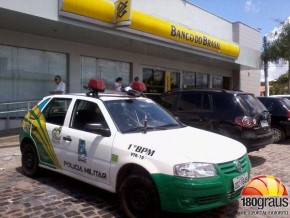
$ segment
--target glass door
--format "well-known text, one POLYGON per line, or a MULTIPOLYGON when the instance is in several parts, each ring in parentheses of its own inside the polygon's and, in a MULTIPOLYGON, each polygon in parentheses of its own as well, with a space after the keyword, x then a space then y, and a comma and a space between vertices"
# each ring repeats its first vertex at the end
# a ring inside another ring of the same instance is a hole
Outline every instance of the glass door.
POLYGON ((171 90, 175 88, 179 88, 180 86, 180 73, 178 72, 173 72, 169 71, 152 69, 148 68, 143 68, 143 82, 145 83, 147 90, 147 96, 157 101, 163 93, 171 90))

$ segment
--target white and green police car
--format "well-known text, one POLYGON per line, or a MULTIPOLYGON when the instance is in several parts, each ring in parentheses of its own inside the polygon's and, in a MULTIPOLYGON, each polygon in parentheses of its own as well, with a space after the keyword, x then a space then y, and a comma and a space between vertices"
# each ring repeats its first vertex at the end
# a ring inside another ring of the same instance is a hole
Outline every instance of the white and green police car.
MULTIPOLYGON (((20 144, 22 155, 22 165, 24 173, 28 176, 36 176, 40 168, 46 168, 66 175, 114 193, 118 193, 121 205, 127 216, 132 217, 157 217, 162 210, 183 213, 188 213, 211 209, 231 203, 240 197, 240 193, 244 185, 248 182, 251 166, 245 147, 235 140, 216 134, 186 126, 182 124, 152 100, 141 96, 132 96, 125 93, 99 93, 94 87, 88 95, 73 94, 48 96, 38 103, 25 117, 22 124, 23 129, 20 135, 20 144)), ((96 81, 97 85, 102 83, 96 81)))

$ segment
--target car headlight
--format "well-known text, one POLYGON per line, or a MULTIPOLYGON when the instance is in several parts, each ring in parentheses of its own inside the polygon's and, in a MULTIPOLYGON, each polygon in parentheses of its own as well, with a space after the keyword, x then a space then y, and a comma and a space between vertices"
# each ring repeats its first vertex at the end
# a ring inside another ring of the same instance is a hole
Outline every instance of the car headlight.
POLYGON ((195 178, 212 177, 217 176, 217 172, 213 164, 205 163, 197 163, 191 162, 193 163, 187 163, 179 164, 174 166, 174 174, 175 176, 184 177, 195 178))

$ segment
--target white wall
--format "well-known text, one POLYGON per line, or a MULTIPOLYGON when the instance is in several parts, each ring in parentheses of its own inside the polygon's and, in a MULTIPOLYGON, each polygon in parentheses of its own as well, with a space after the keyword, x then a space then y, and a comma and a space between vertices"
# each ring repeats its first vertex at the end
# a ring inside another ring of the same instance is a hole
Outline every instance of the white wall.
POLYGON ((252 93, 257 96, 260 96, 260 70, 245 70, 240 72, 240 89, 243 91, 252 93))
POLYGON ((0 0, 0 7, 16 11, 23 13, 29 14, 53 20, 58 20, 58 0, 0 0))
POLYGON ((242 23, 236 22, 238 23, 234 23, 233 27, 234 27, 233 31, 234 41, 237 42, 240 46, 240 54, 237 60, 237 63, 254 68, 259 68, 260 62, 261 39, 260 33, 258 30, 251 28, 246 25, 242 23))

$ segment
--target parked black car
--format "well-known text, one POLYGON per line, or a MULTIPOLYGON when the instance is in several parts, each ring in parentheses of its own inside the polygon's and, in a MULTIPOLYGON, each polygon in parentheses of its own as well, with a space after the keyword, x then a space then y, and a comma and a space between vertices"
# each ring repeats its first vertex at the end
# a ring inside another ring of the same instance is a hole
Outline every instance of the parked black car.
POLYGON ((257 150, 262 147, 273 142, 273 134, 270 127, 271 119, 270 114, 263 104, 252 94, 239 91, 233 91, 217 89, 193 89, 189 90, 174 90, 163 95, 161 99, 161 104, 174 115, 178 117, 180 121, 187 125, 210 131, 233 138, 243 143, 248 149, 248 151, 257 150))
POLYGON ((282 97, 258 97, 259 99, 265 106, 270 113, 271 115, 271 127, 274 134, 274 142, 278 143, 284 141, 286 137, 290 136, 290 100, 286 98, 282 97))

